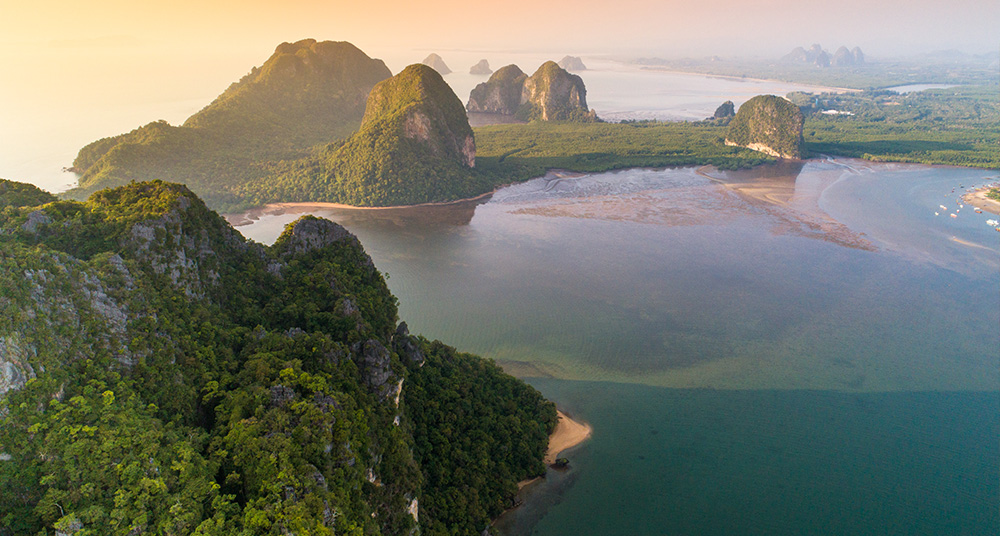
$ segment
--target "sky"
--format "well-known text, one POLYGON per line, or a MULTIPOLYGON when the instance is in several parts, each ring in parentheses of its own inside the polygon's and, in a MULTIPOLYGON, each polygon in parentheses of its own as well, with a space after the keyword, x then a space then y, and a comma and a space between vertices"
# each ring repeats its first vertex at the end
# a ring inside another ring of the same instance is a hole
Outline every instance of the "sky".
POLYGON ((1000 49, 1000 3, 995 0, 705 0, 608 0, 475 2, 452 0, 415 1, 407 0, 167 0, 0 0, 0 45, 36 45, 56 47, 163 47, 236 53, 240 50, 270 51, 279 42, 310 38, 352 41, 364 50, 397 47, 434 48, 556 48, 579 53, 610 52, 636 52, 666 56, 712 54, 728 56, 748 53, 771 55, 816 42, 833 51, 840 45, 859 46, 876 55, 955 48, 977 53, 1000 49))
POLYGON ((101 137, 121 133, 158 118, 177 125, 270 56, 279 43, 304 39, 350 41, 372 57, 383 59, 394 73, 436 51, 459 70, 481 57, 497 61, 516 52, 553 60, 569 54, 587 58, 746 56, 778 58, 795 47, 819 43, 829 51, 860 46, 868 59, 950 49, 979 54, 1000 52, 1000 0, 613 0, 468 2, 445 0, 0 0, 0 177, 25 179, 59 190, 70 178, 60 168, 70 163, 80 146, 101 137))

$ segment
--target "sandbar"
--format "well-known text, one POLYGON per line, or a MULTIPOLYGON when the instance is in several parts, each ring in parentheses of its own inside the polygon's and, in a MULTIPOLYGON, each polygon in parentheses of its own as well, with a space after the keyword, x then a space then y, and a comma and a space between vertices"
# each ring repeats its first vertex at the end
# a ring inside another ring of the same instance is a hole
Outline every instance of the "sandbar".
POLYGON ((964 194, 962 198, 965 204, 971 205, 989 213, 1000 215, 1000 201, 987 197, 988 191, 997 186, 992 185, 970 191, 964 194))

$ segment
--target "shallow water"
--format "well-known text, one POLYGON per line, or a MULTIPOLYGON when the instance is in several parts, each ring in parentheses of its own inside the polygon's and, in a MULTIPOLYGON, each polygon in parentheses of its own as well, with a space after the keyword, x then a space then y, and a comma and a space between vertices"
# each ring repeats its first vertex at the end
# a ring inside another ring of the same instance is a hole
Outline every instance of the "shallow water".
MULTIPOLYGON (((357 234, 401 302, 400 313, 414 332, 499 360, 507 370, 528 380, 564 409, 595 427, 593 439, 569 453, 572 468, 528 490, 528 503, 499 522, 506 534, 992 534, 1000 528, 1000 366, 1000 293, 1000 234, 984 222, 991 216, 960 209, 956 200, 965 189, 995 180, 995 172, 934 166, 888 165, 836 158, 731 173, 705 169, 632 170, 592 175, 548 176, 500 190, 487 201, 393 210, 319 210, 357 234)), ((240 230, 249 237, 270 243, 297 214, 270 215, 240 230)))

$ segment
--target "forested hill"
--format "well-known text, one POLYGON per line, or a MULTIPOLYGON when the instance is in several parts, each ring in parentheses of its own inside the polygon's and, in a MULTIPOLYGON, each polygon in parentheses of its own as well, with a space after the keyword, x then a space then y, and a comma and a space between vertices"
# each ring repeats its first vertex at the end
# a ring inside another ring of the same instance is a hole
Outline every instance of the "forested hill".
POLYGON ((536 391, 485 360, 409 335, 382 277, 355 237, 333 222, 307 216, 291 224, 272 247, 247 241, 184 186, 159 182, 137 183, 96 193, 86 202, 56 201, 31 186, 2 181, 0 189, 0 455, 0 534, 312 534, 389 535, 422 534, 478 534, 508 503, 518 480, 541 473, 548 433, 555 425, 555 408, 536 391))
POLYGON ((160 179, 184 183, 216 206, 239 202, 226 191, 228 186, 240 183, 255 173, 255 162, 303 157, 311 147, 346 137, 357 130, 364 112, 367 95, 375 84, 392 75, 381 60, 371 58, 350 43, 307 39, 293 43, 282 43, 266 62, 232 85, 209 105, 191 117, 181 126, 172 126, 161 121, 153 122, 128 133, 96 141, 81 149, 72 166, 81 175, 79 188, 69 193, 79 200, 97 189, 125 184, 132 180, 160 179))

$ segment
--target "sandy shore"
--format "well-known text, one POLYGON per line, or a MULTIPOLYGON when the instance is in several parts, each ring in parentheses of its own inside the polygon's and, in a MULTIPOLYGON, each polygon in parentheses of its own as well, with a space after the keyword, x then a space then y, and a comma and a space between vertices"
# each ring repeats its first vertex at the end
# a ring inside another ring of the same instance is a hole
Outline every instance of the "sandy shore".
POLYGON ((994 214, 1000 215, 1000 202, 985 196, 992 186, 988 186, 983 188, 978 189, 968 192, 962 196, 963 201, 967 204, 981 209, 986 212, 994 214))
MULTIPOLYGON (((593 430, 590 425, 573 419, 561 411, 557 410, 557 416, 558 420, 556 428, 550 436, 547 452, 543 462, 547 465, 553 465, 561 452, 585 442, 591 435, 593 430)), ((518 482, 518 488, 521 489, 530 484, 539 480, 544 477, 538 477, 531 479, 518 482)))
POLYGON ((495 192, 491 191, 472 198, 462 199, 448 202, 428 203, 421 204, 377 207, 364 207, 328 202, 305 202, 273 203, 236 213, 230 213, 222 215, 232 226, 236 227, 250 224, 263 216, 269 216, 287 214, 303 214, 318 210, 330 209, 341 210, 372 211, 386 211, 419 207, 441 207, 478 201, 489 197, 495 192))

